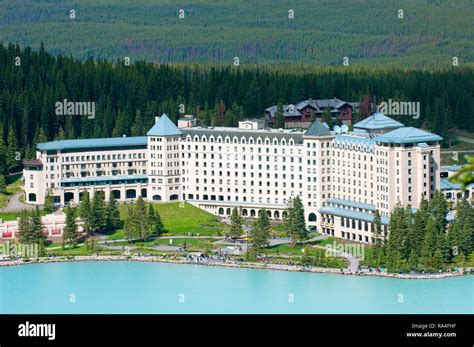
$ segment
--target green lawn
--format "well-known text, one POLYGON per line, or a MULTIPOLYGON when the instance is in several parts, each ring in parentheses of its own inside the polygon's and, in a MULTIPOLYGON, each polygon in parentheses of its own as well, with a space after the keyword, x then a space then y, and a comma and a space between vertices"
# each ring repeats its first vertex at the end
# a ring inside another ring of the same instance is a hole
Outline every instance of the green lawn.
POLYGON ((66 248, 64 249, 60 248, 52 250, 48 250, 47 247, 45 251, 47 255, 53 254, 55 255, 66 256, 70 256, 89 255, 94 253, 96 252, 91 252, 87 251, 86 247, 87 246, 83 245, 75 248, 66 248))
MULTIPOLYGON (((22 212, 0 212, 0 219, 6 221, 10 221, 15 220, 20 217, 21 213, 22 212)), ((47 214, 45 211, 41 210, 40 211, 40 215, 43 216, 47 214)))
MULTIPOLYGON (((223 223, 219 222, 218 217, 217 217, 190 204, 186 203, 180 206, 180 202, 173 203, 153 204, 154 209, 159 212, 164 224, 167 234, 176 235, 186 235, 189 233, 204 235, 214 235, 223 234, 226 227, 223 223)), ((123 230, 120 230, 109 236, 109 239, 119 239, 124 238, 123 230)), ((121 219, 124 220, 126 216, 126 212, 128 205, 120 205, 119 208, 121 219)))
MULTIPOLYGON (((214 238, 174 238, 170 245, 170 238, 159 238, 157 239, 146 242, 134 242, 132 246, 144 247, 148 247, 156 245, 165 245, 178 246, 185 242, 186 242, 187 247, 191 247, 202 248, 210 246, 215 247, 218 245, 212 245, 214 238)), ((109 243, 109 245, 125 246, 132 245, 125 241, 120 241, 122 242, 109 243)))
POLYGON ((288 244, 283 244, 281 245, 280 245, 269 247, 263 250, 264 253, 273 254, 289 254, 302 255, 305 253, 301 251, 304 247, 305 246, 301 245, 292 246, 288 244))

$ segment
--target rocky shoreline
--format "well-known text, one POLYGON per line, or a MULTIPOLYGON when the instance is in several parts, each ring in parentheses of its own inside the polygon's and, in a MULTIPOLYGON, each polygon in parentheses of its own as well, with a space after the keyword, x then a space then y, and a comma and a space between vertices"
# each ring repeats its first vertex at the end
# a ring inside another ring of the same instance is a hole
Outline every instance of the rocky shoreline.
POLYGON ((125 261, 148 262, 196 265, 215 266, 228 267, 283 271, 319 273, 330 273, 342 275, 387 277, 401 279, 438 279, 450 277, 456 277, 465 275, 464 271, 456 272, 446 272, 431 274, 400 274, 380 272, 362 272, 354 273, 347 269, 342 269, 311 267, 307 267, 296 265, 287 265, 262 263, 240 262, 204 261, 197 262, 183 259, 179 259, 167 257, 166 258, 154 256, 132 256, 128 257, 124 256, 77 256, 73 257, 61 257, 39 258, 26 261, 22 259, 0 261, 0 267, 5 266, 14 266, 32 264, 38 264, 64 262, 104 261, 125 261))

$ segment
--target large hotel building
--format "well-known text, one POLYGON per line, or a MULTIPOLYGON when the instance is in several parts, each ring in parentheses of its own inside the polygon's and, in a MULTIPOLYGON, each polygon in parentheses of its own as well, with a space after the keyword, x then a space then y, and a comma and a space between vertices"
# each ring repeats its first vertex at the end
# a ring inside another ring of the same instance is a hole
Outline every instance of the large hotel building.
POLYGON ((165 115, 160 116, 146 136, 96 139, 66 140, 37 144, 37 159, 24 163, 26 203, 43 204, 46 194, 50 192, 58 203, 79 202, 82 193, 87 191, 92 195, 101 189, 107 198, 111 193, 121 202, 133 201, 139 196, 150 201, 185 201, 217 215, 230 215, 232 208, 238 208, 243 217, 256 217, 261 209, 266 209, 272 219, 283 219, 289 199, 299 195, 304 204, 307 224, 316 227, 320 232, 360 242, 371 242, 371 226, 376 208, 380 211, 383 225, 387 225, 390 212, 398 202, 417 208, 423 195, 428 200, 440 186, 440 136, 412 127, 408 127, 378 112, 353 126, 353 131, 337 128, 333 131, 319 121, 315 121, 308 130, 267 129, 261 121, 241 121, 238 128, 196 126, 193 118, 184 118, 176 125, 165 115))

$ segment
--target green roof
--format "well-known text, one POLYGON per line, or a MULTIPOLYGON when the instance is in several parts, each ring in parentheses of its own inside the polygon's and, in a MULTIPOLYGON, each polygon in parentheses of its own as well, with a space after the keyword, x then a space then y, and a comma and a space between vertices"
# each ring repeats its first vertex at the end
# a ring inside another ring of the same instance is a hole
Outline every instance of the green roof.
POLYGON ((330 130, 323 125, 320 121, 316 120, 306 132, 304 135, 307 136, 326 136, 331 135, 330 130))
POLYGON ((178 128, 169 118, 166 114, 163 114, 153 127, 148 131, 147 135, 150 136, 177 136, 181 135, 181 131, 178 128))

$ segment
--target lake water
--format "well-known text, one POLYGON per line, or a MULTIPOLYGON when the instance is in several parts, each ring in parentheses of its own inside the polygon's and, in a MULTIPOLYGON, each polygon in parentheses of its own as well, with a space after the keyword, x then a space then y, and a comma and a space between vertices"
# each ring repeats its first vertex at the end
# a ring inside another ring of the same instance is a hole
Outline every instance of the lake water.
POLYGON ((428 280, 401 280, 380 277, 344 276, 334 274, 296 273, 290 272, 158 263, 123 262, 77 262, 65 263, 35 264, 0 268, 0 313, 470 313, 474 313, 473 302, 473 276, 428 280))

